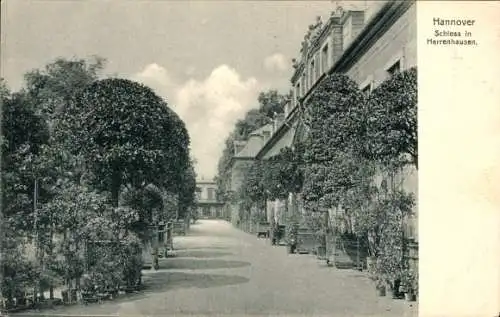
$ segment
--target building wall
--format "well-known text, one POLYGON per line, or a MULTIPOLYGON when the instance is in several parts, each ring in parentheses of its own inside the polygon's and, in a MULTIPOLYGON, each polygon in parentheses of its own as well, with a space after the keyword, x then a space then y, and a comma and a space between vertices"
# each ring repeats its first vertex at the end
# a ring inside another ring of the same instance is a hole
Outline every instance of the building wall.
MULTIPOLYGON (((399 60, 402 72, 403 71, 417 65, 417 35, 416 4, 413 4, 355 63, 351 68, 346 71, 348 76, 359 84, 361 89, 371 84, 372 90, 390 77, 387 69, 399 60)), ((412 237, 418 240, 418 223, 417 219, 418 213, 418 172, 414 166, 407 166, 397 178, 397 181, 403 190, 410 193, 413 193, 415 197, 414 216, 410 218, 408 232, 412 237)))
POLYGON ((197 185, 196 185, 199 190, 198 199, 199 202, 215 202, 216 200, 216 195, 217 185, 213 182, 199 181, 201 182, 197 182, 197 185))
POLYGON ((223 209, 223 205, 220 203, 203 203, 205 204, 200 204, 197 206, 197 210, 199 217, 206 218, 224 218, 223 209))
MULTIPOLYGON (((361 89, 368 87, 372 90, 390 77, 387 69, 399 60, 402 71, 417 65, 416 22, 416 4, 414 3, 383 33, 379 34, 377 39, 359 56, 349 64, 343 64, 343 69, 336 70, 344 73, 357 82, 361 89)), ((333 18, 329 21, 327 32, 319 37, 321 43, 313 44, 316 51, 303 54, 303 58, 307 56, 307 60, 301 60, 292 79, 293 93, 292 106, 296 106, 298 97, 304 97, 314 84, 325 71, 323 49, 328 45, 328 71, 336 63, 349 45, 353 43, 354 39, 377 15, 383 7, 387 5, 390 1, 366 1, 370 2, 366 8, 345 8, 355 10, 366 9, 364 13, 356 12, 347 12, 338 21, 333 18), (324 66, 319 69, 321 73, 316 73, 312 81, 310 77, 314 72, 311 68, 311 60, 316 64, 324 66), (349 21, 344 25, 340 25, 344 20, 349 21), (305 74, 306 80, 302 80, 305 74)), ((418 195, 418 173, 415 167, 409 165, 397 178, 400 187, 406 191, 414 194, 416 199, 418 195)), ((418 241, 418 205, 415 205, 414 212, 415 216, 410 219, 409 234, 418 241)), ((288 135, 284 134, 276 143, 263 157, 268 158, 277 153, 287 142, 288 135)))
POLYGON ((247 159, 240 159, 234 158, 234 161, 231 170, 231 190, 236 193, 238 192, 241 186, 245 176, 246 171, 248 170, 253 163, 253 160, 247 159))
POLYGON ((290 147, 292 144, 296 129, 298 116, 296 115, 293 120, 287 123, 290 126, 284 134, 284 135, 279 138, 276 142, 265 154, 262 158, 264 159, 268 159, 280 153, 281 149, 285 148, 286 147, 290 147))
POLYGON ((377 40, 359 59, 346 73, 352 79, 361 85, 372 81, 374 88, 388 78, 387 68, 399 59, 402 61, 402 70, 410 68, 417 65, 417 48, 416 44, 417 36, 416 5, 414 4, 396 21, 393 26, 377 40))
POLYGON ((198 181, 197 184, 198 191, 197 194, 197 212, 199 217, 212 218, 223 218, 222 207, 222 203, 218 202, 216 194, 217 190, 217 186, 215 182, 209 181, 198 181))

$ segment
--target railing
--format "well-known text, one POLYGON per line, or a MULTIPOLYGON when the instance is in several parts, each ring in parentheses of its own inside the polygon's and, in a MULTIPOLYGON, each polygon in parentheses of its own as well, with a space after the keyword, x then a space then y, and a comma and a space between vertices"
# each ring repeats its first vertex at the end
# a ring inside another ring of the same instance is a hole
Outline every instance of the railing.
POLYGON ((315 253, 318 245, 316 236, 313 230, 312 230, 308 228, 302 227, 297 230, 297 244, 296 251, 299 253, 315 253))
POLYGON ((176 235, 186 235, 186 226, 185 221, 181 221, 183 220, 179 221, 174 221, 173 224, 173 234, 176 235))
POLYGON ((166 226, 165 237, 165 241, 164 241, 166 249, 169 250, 173 250, 173 226, 172 222, 168 222, 166 226))

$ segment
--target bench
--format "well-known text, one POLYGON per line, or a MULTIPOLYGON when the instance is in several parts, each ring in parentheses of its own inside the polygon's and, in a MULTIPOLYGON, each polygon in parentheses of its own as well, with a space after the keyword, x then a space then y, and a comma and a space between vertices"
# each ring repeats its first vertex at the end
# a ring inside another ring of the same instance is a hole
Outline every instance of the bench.
POLYGON ((186 227, 184 222, 173 222, 173 233, 176 235, 186 235, 186 227))
POLYGON ((101 303, 101 298, 97 292, 93 291, 82 291, 81 294, 82 298, 82 302, 85 304, 92 303, 101 303))
POLYGON ((271 224, 266 222, 262 222, 258 224, 257 233, 257 237, 260 238, 260 237, 269 238, 270 225, 271 224))

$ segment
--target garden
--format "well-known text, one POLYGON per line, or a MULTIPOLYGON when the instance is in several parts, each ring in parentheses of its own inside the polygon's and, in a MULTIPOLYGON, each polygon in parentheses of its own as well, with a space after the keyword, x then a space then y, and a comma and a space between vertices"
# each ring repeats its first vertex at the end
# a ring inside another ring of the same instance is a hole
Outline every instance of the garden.
POLYGON ((28 307, 97 300, 114 297, 121 292, 128 292, 140 289, 144 247, 148 245, 159 223, 187 217, 195 202, 195 173, 189 150, 189 137, 183 121, 169 107, 165 101, 144 85, 125 79, 105 77, 101 74, 106 61, 97 57, 91 60, 77 59, 58 59, 42 68, 27 72, 22 88, 14 93, 2 79, 0 90, 3 108, 1 145, 2 149, 2 200, 0 226, 2 255, 0 267, 2 309, 10 310, 28 307), (56 291, 60 291, 62 298, 56 298, 56 291), (157 138, 168 134, 169 138, 157 138))

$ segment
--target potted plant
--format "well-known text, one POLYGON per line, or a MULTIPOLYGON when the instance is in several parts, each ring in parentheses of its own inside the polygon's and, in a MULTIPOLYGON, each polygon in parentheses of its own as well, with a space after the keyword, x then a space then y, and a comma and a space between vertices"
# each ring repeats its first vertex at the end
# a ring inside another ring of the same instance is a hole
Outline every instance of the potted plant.
POLYGON ((402 273, 401 278, 400 293, 404 293, 405 300, 409 301, 413 301, 415 300, 415 296, 414 292, 415 288, 415 276, 411 270, 407 269, 405 269, 402 273))
POLYGON ((377 260, 375 256, 368 256, 366 259, 366 265, 367 271, 372 274, 375 268, 376 262, 377 260))
POLYGON ((380 278, 376 279, 376 288, 379 296, 386 296, 386 283, 384 279, 380 278))
POLYGON ((413 294, 411 300, 415 302, 418 296, 418 271, 415 271, 412 276, 413 277, 411 281, 412 291, 413 294))

